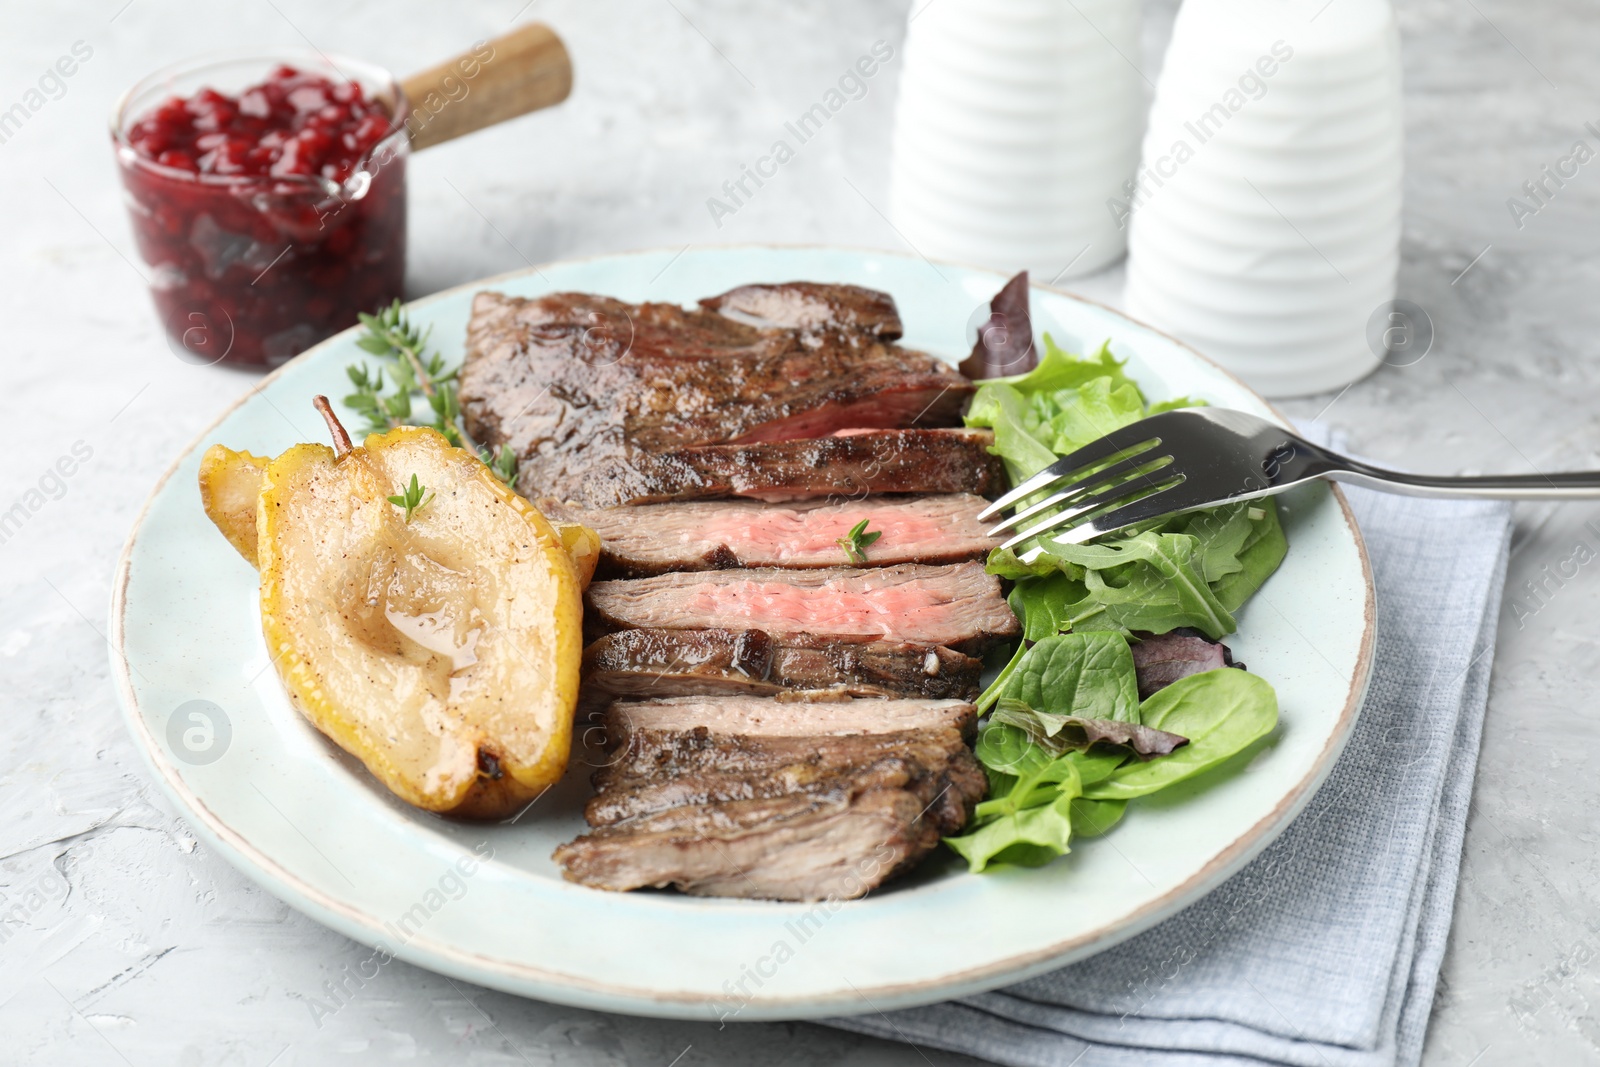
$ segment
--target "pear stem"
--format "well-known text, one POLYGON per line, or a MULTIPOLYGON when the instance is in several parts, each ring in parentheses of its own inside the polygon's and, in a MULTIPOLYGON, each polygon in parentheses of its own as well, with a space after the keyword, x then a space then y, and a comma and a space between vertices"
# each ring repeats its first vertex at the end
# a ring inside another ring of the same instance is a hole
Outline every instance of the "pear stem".
POLYGON ((351 451, 353 446, 348 433, 334 412, 326 396, 317 394, 313 399, 313 404, 326 423, 333 441, 336 459, 341 459, 351 451))

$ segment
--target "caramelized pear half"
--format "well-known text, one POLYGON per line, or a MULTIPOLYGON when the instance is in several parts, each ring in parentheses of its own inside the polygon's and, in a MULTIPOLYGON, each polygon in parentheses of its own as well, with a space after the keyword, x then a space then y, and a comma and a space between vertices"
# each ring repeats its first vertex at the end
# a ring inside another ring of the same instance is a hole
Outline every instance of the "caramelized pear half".
MULTIPOLYGON (((229 542, 252 566, 257 564, 257 540, 256 521, 258 500, 270 458, 256 456, 247 451, 235 451, 215 443, 204 454, 200 463, 199 480, 202 504, 208 517, 229 542)), ((596 531, 580 524, 557 522, 552 525, 577 569, 582 587, 587 589, 600 559, 601 539, 596 531)))
POLYGON ((473 818, 499 818, 512 813, 561 777, 568 759, 581 656, 581 586, 579 572, 560 535, 535 508, 503 485, 478 459, 430 429, 405 427, 368 437, 360 448, 299 444, 269 463, 262 474, 255 518, 262 622, 269 650, 294 704, 316 727, 357 758, 397 796, 423 809, 473 818), (409 514, 388 497, 404 494, 413 476, 432 497, 409 514))
POLYGON ((261 485, 270 458, 256 456, 247 451, 234 451, 216 443, 201 458, 199 482, 202 505, 207 515, 232 546, 252 565, 256 565, 257 547, 256 514, 261 485))

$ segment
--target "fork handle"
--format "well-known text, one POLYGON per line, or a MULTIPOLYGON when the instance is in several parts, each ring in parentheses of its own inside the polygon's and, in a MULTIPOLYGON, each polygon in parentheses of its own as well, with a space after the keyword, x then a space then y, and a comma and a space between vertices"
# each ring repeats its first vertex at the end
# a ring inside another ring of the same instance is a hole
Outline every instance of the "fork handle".
POLYGON ((1600 499, 1600 472, 1556 472, 1548 474, 1514 475, 1442 476, 1391 471, 1341 457, 1338 465, 1332 465, 1320 476, 1333 480, 1406 495, 1443 498, 1475 498, 1521 500, 1600 499))

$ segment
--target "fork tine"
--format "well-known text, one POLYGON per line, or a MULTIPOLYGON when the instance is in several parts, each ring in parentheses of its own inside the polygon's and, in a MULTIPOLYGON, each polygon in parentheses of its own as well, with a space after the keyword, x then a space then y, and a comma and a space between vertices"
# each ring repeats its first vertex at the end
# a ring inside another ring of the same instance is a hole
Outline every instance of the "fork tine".
MULTIPOLYGON (((1156 492, 1076 525, 1064 532, 1053 536, 1054 540, 1072 544, 1082 544, 1097 537, 1112 533, 1163 516, 1185 510, 1192 501, 1171 495, 1184 483, 1181 477, 1156 492)), ((1040 527, 1040 531, 1059 527, 1073 521, 1074 516, 1057 516, 1040 527)), ((1042 546, 1037 546, 1019 557, 1023 563, 1032 564, 1044 550, 1042 546)))
POLYGON ((1138 446, 1146 445, 1145 451, 1160 444, 1160 437, 1156 428, 1148 425, 1157 419, 1163 419, 1163 414, 1118 429, 1059 459, 999 498, 978 514, 979 521, 985 520, 1030 495, 1047 487, 1059 478, 1138 446))
POLYGON ((1016 513, 998 524, 988 532, 990 536, 995 536, 1009 528, 1013 528, 1042 511, 1090 494, 1092 490, 1102 489, 1117 481, 1144 479, 1147 484, 1153 485, 1149 478, 1176 460, 1171 454, 1151 456, 1153 449, 1127 458, 1084 477, 1061 486, 1061 491, 1016 513), (1151 470, 1140 470, 1150 466, 1151 470))
MULTIPOLYGON (((1182 483, 1184 478, 1180 473, 1156 485, 1148 482, 1126 481, 1094 494, 1081 504, 1054 515, 1016 534, 1002 544, 1001 548, 1010 548, 1041 534, 1068 525, 1076 527, 1085 517, 1105 512, 1119 504, 1129 507, 1150 496, 1160 495, 1182 483), (1135 499, 1129 499, 1138 494, 1153 489, 1157 491, 1135 499)), ((1089 522, 1097 522, 1092 517, 1089 522)))

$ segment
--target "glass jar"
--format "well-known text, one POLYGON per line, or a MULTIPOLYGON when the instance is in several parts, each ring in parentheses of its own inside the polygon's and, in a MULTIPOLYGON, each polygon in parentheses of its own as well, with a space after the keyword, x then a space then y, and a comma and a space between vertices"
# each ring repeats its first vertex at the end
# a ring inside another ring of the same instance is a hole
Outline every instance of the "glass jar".
POLYGON ((210 56, 170 67, 145 78, 125 94, 112 117, 111 134, 140 255, 149 266, 152 297, 174 353, 193 363, 274 366, 357 321, 357 311, 375 311, 401 296, 405 269, 407 120, 410 109, 397 81, 384 69, 346 58, 304 54, 210 56), (286 66, 339 83, 353 82, 388 115, 388 129, 337 180, 320 173, 289 173, 275 164, 271 174, 197 172, 184 153, 161 153, 170 160, 163 164, 129 139, 139 121, 175 99, 194 101, 210 89, 209 100, 238 103, 286 66))

